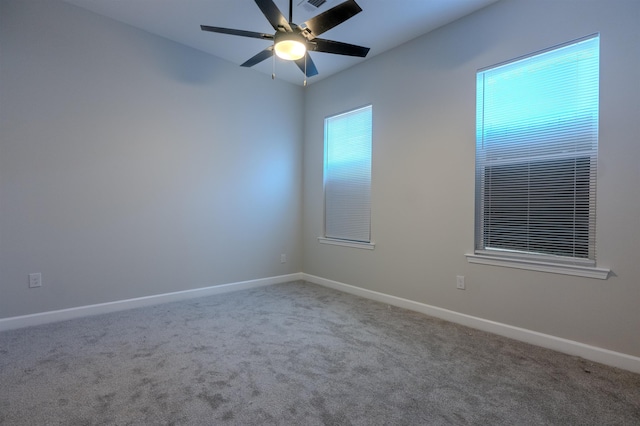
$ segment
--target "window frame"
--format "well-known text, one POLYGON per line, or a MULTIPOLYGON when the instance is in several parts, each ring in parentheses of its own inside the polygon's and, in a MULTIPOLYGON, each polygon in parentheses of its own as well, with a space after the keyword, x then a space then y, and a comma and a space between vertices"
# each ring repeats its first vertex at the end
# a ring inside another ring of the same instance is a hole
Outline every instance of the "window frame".
MULTIPOLYGON (((568 256, 539 253, 523 250, 488 247, 487 224, 492 225, 491 219, 487 222, 486 214, 492 215, 486 208, 485 181, 487 171, 504 166, 518 168, 526 163, 528 168, 533 164, 549 164, 554 161, 560 161, 564 154, 558 155, 551 154, 548 159, 538 160, 530 154, 509 160, 500 165, 486 161, 487 148, 484 144, 484 107, 480 105, 481 99, 484 106, 484 82, 480 80, 489 72, 526 60, 524 67, 532 63, 531 59, 537 57, 546 58, 545 54, 594 39, 599 45, 599 33, 588 36, 476 71, 477 84, 476 91, 478 116, 476 118, 476 159, 474 253, 465 255, 470 263, 484 264, 534 270, 539 271, 606 279, 610 271, 604 268, 597 268, 595 256, 595 194, 597 159, 597 131, 596 129, 595 156, 589 157, 593 160, 589 165, 592 175, 589 182, 593 187, 589 194, 589 212, 588 219, 594 222, 589 228, 587 239, 590 243, 587 257, 568 256)), ((505 228, 507 229, 507 239, 517 244, 517 238, 508 232, 517 232, 515 226, 507 224, 505 228)), ((581 152, 565 156, 577 162, 585 154, 581 152)), ((543 232, 549 232, 553 224, 548 223, 543 232)), ((531 212, 527 206, 527 216, 531 212)), ((530 188, 528 182, 525 187, 530 188)), ((545 150, 548 149, 545 141, 545 150)))
POLYGON ((324 145, 323 168, 323 232, 321 237, 318 237, 318 241, 323 244, 335 245, 339 246, 371 250, 375 249, 375 243, 373 242, 371 224, 371 179, 373 140, 373 108, 372 104, 367 104, 325 117, 324 122, 324 145), (342 116, 348 116, 365 110, 369 110, 369 119, 371 120, 369 128, 368 142, 369 144, 368 149, 369 153, 368 162, 368 208, 367 212, 368 218, 368 239, 364 240, 347 238, 347 235, 343 238, 335 235, 329 235, 327 222, 328 216, 327 184, 329 175, 329 148, 330 144, 328 127, 332 121, 342 116))

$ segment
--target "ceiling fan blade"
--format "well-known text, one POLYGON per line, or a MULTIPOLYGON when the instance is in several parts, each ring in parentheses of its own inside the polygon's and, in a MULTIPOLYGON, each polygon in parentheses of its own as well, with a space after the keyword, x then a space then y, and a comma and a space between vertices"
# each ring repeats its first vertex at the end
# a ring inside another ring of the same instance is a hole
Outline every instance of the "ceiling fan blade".
POLYGON ((265 49, 246 61, 240 66, 244 67, 251 67, 273 56, 273 46, 270 46, 265 49))
POLYGON ((279 27, 284 28, 288 32, 292 31, 291 27, 289 23, 272 0, 254 0, 257 5, 275 30, 278 31, 279 27))
POLYGON ((314 51, 321 52, 344 55, 349 56, 366 57, 370 49, 371 48, 346 43, 323 39, 316 38, 311 42, 307 44, 316 46, 312 47, 314 51))
POLYGON ((334 27, 344 22, 363 10, 359 6, 354 0, 348 0, 310 19, 304 23, 303 27, 305 26, 311 33, 312 37, 316 37, 334 27))
POLYGON ((249 31, 216 27, 204 25, 201 25, 201 29, 204 31, 233 35, 254 38, 264 39, 269 40, 273 40, 274 38, 273 34, 268 34, 249 31))
POLYGON ((311 77, 317 75, 318 73, 317 69, 315 65, 308 52, 307 52, 304 57, 295 61, 296 64, 304 74, 305 72, 305 57, 306 59, 306 76, 311 77))

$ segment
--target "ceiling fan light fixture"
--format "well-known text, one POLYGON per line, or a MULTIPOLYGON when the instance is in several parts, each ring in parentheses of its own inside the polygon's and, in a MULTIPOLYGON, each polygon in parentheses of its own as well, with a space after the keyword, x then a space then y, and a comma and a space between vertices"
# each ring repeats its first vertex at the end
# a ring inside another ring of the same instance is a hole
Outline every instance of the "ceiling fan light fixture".
POLYGON ((295 61, 305 56, 306 50, 306 46, 304 42, 304 37, 293 33, 278 33, 276 36, 274 48, 277 56, 285 60, 295 61))

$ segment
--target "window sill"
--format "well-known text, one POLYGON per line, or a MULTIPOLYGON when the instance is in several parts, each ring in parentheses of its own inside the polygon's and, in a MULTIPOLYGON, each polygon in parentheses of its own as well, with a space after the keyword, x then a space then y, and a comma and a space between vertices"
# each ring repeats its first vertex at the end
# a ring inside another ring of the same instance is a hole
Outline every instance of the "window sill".
POLYGON ((479 255, 477 254, 465 254, 469 263, 515 268, 567 275, 578 276, 606 280, 610 272, 609 269, 586 266, 559 264, 534 260, 508 258, 506 257, 479 255))
POLYGON ((372 250, 375 248, 375 243, 370 243, 358 242, 342 240, 334 239, 330 238, 318 237, 318 241, 323 244, 335 245, 348 247, 361 249, 372 250))

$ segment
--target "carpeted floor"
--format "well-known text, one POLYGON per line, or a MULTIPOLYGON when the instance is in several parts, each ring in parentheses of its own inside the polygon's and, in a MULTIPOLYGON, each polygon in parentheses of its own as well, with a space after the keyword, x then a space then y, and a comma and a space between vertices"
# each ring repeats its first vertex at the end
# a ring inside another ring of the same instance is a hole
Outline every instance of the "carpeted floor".
POLYGON ((243 425, 640 425, 640 375, 615 369, 314 285, 295 282, 0 333, 0 425, 126 425, 130 424, 243 425))

